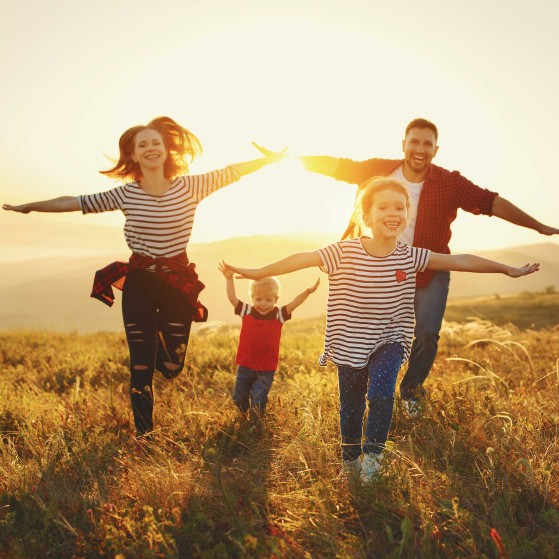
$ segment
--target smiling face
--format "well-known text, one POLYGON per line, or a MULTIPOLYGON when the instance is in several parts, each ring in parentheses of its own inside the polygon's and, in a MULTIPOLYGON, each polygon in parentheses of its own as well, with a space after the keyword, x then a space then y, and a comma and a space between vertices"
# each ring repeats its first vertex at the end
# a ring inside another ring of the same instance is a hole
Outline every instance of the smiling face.
POLYGON ((264 315, 273 310, 278 300, 278 295, 276 290, 271 287, 258 287, 258 286, 253 289, 252 294, 253 307, 259 314, 264 315))
POLYGON ((402 144, 404 155, 404 175, 409 182, 422 182, 427 174, 430 165, 438 150, 436 135, 434 131, 428 128, 415 127, 409 130, 402 144))
POLYGON ((162 136, 154 129, 147 128, 137 133, 135 137, 133 154, 132 155, 133 160, 139 164, 142 169, 153 170, 164 165, 166 159, 168 154, 164 144, 162 136))
POLYGON ((392 188, 388 187, 376 192, 368 209, 363 215, 363 220, 373 233, 373 238, 380 240, 396 239, 399 234, 403 232, 407 225, 408 221, 408 203, 405 195, 401 192, 392 188))

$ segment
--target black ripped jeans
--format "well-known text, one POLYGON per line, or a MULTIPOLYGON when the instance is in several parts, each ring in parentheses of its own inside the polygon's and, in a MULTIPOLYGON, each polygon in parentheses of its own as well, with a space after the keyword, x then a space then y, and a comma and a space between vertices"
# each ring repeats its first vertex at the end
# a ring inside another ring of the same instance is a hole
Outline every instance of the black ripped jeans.
POLYGON ((123 289, 122 306, 123 319, 130 355, 130 397, 137 434, 142 435, 153 431, 153 377, 156 369, 167 379, 174 379, 183 369, 194 311, 183 293, 162 281, 155 273, 143 270, 136 270, 128 273, 123 289))

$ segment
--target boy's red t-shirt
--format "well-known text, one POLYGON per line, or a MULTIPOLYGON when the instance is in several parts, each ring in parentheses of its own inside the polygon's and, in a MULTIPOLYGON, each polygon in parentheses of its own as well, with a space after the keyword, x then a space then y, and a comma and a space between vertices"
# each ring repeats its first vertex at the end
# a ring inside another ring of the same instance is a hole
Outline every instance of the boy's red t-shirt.
POLYGON ((236 358, 237 365, 256 371, 275 371, 278 365, 281 334, 283 324, 292 317, 287 311, 285 305, 278 309, 277 307, 265 315, 260 314, 250 305, 239 300, 234 312, 241 317, 242 321, 239 343, 236 358))

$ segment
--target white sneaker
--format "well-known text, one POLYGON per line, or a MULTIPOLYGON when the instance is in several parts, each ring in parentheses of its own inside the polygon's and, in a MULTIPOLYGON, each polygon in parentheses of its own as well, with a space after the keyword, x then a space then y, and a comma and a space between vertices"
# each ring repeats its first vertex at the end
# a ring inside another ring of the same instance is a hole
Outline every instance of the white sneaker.
POLYGON ((403 408, 407 414, 411 418, 417 418, 420 414, 420 402, 417 400, 402 400, 403 408))
POLYGON ((363 460, 361 466, 360 477, 363 482, 371 482, 378 476, 382 469, 382 463, 383 453, 378 454, 370 453, 364 453, 363 460))
POLYGON ((362 466, 360 457, 356 458, 358 459, 352 460, 342 460, 342 468, 341 475, 345 477, 351 477, 355 478, 359 476, 362 466))

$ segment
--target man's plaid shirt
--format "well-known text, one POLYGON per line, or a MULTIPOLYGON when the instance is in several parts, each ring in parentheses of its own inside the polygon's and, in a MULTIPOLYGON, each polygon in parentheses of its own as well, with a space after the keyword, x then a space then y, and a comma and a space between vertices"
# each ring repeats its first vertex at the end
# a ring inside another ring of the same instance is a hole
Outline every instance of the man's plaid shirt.
MULTIPOLYGON (((474 214, 492 215, 492 206, 497 193, 479 187, 455 171, 450 171, 431 164, 422 189, 418 206, 413 246, 429 249, 434 252, 446 254, 450 254, 449 244, 451 236, 451 225, 456 217, 459 208, 474 214)), ((341 158, 333 178, 347 182, 360 185, 367 180, 375 176, 388 176, 403 164, 403 160, 372 159, 359 162, 341 158)), ((431 269, 417 275, 416 286, 426 287, 435 273, 431 269)))

